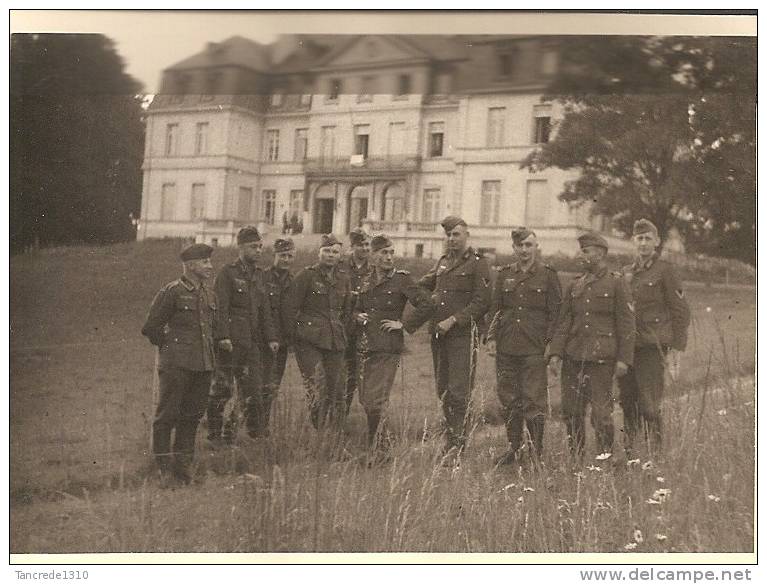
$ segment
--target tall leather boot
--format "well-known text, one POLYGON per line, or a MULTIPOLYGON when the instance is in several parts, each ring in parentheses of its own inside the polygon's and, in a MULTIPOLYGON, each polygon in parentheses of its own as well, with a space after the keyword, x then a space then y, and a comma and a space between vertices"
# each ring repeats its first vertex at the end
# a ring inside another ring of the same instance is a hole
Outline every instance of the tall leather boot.
POLYGON ((369 449, 372 450, 378 446, 379 438, 379 427, 381 418, 379 413, 371 413, 373 412, 367 414, 368 430, 367 440, 369 449))
POLYGON ((207 436, 208 440, 215 441, 220 440, 222 436, 223 422, 223 412, 225 407, 226 401, 219 398, 210 397, 208 400, 206 417, 207 415, 207 424, 208 432, 207 436))
POLYGON ((495 460, 495 465, 510 465, 518 462, 518 454, 522 444, 522 437, 524 425, 524 419, 521 412, 515 410, 507 413, 506 420, 506 431, 509 444, 508 450, 495 460))
POLYGON ((545 420, 544 416, 540 415, 526 421, 531 440, 536 461, 540 462, 543 452, 545 420))

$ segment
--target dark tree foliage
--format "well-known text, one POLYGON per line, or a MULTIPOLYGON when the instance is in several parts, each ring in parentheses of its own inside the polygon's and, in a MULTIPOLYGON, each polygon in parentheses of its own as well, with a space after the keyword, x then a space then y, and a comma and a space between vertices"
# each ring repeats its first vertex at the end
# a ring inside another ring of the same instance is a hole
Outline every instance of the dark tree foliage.
POLYGON ((552 141, 530 155, 522 165, 537 171, 551 166, 579 171, 579 178, 569 183, 559 197, 574 204, 593 203, 592 210, 613 218, 616 227, 628 234, 635 219, 646 216, 657 224, 664 239, 674 226, 684 235, 689 249, 755 263, 756 217, 756 41, 752 38, 709 37, 574 37, 561 39, 562 68, 549 88, 547 99, 558 99, 565 107, 565 116, 557 128, 552 141))
POLYGON ((139 83, 124 72, 124 66, 111 40, 101 34, 14 34, 11 39, 10 92, 10 242, 13 252, 32 246, 71 243, 107 243, 132 239, 136 234, 130 218, 140 214, 144 126, 139 83))

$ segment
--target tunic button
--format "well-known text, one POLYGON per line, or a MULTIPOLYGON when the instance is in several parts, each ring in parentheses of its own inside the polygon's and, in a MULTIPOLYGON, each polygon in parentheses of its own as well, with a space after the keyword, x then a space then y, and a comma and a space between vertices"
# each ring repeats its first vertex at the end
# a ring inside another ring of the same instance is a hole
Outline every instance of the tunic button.
POLYGON ((444 306, 445 304, 445 302, 441 302, 441 306, 444 306))
POLYGON ((585 328, 589 328, 589 325, 587 324, 586 323, 585 328))
POLYGON ((519 323, 522 321, 520 319, 516 319, 516 322, 519 323))
POLYGON ((586 312, 585 315, 588 316, 591 314, 588 312, 586 312))
POLYGON ((589 303, 590 301, 590 299, 586 299, 586 302, 589 303))

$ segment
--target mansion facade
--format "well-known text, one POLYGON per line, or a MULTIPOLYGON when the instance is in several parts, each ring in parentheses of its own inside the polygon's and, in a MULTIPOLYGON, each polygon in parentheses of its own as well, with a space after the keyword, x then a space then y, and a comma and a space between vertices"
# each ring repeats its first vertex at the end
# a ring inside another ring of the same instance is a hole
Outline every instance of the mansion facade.
MULTIPOLYGON (((543 102, 542 93, 559 66, 556 42, 545 37, 495 36, 342 35, 286 35, 267 46, 236 36, 164 70, 161 88, 148 108, 141 218, 138 238, 189 237, 208 243, 231 246, 240 226, 254 222, 270 239, 290 229, 298 243, 315 241, 311 235, 332 232, 342 235, 359 226, 391 236, 399 255, 439 257, 444 237, 438 222, 447 214, 460 215, 468 222, 473 245, 489 252, 510 253, 512 228, 525 224, 536 231, 544 253, 572 253, 576 248, 574 238, 586 229, 603 230, 604 222, 584 206, 574 210, 557 198, 572 175, 554 168, 535 174, 519 165, 532 150, 549 139, 561 112, 556 103, 543 102)), ((628 249, 628 242, 607 235, 615 249, 628 249)))

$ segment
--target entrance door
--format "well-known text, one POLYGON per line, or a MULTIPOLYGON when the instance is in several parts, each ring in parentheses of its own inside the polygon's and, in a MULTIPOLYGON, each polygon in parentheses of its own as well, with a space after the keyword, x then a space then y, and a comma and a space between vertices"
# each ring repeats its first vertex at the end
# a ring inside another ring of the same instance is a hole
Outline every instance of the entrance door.
POLYGON ((333 229, 334 203, 334 199, 315 199, 314 220, 314 233, 331 233, 333 229))
POLYGON ((368 198, 351 198, 350 223, 350 229, 353 229, 362 226, 362 222, 368 215, 368 198))

